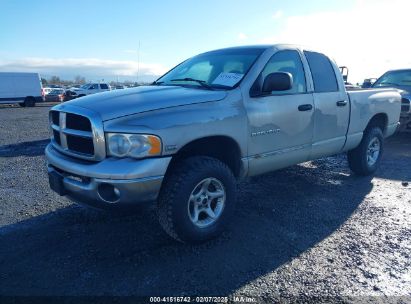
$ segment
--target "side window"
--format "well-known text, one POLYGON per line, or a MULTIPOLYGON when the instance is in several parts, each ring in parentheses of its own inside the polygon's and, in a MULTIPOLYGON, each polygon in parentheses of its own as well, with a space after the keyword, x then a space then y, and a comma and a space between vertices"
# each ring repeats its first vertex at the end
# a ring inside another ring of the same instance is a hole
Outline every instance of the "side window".
POLYGON ((100 84, 100 88, 103 89, 108 89, 108 88, 107 84, 100 84))
POLYGON ((270 94, 297 94, 306 92, 306 82, 304 70, 299 53, 294 50, 288 50, 284 51, 280 51, 273 55, 268 62, 254 84, 251 89, 251 95, 259 94, 256 92, 261 92, 261 90, 265 77, 270 74, 276 72, 286 72, 291 74, 293 79, 293 85, 291 89, 286 91, 274 91, 270 94))
POLYGON ((89 89, 89 90, 94 89, 98 89, 98 84, 94 84, 90 86, 89 89))
POLYGON ((319 53, 306 51, 304 53, 310 66, 311 72, 313 78, 314 86, 314 91, 319 93, 326 92, 334 92, 338 91, 338 85, 334 69, 329 59, 324 55, 319 53))

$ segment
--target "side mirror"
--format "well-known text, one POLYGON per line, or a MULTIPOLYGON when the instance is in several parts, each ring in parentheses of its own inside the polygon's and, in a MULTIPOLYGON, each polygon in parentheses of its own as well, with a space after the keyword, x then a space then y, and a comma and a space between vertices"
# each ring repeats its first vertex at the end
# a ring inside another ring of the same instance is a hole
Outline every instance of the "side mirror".
POLYGON ((264 93, 270 93, 273 91, 284 91, 289 90, 292 88, 293 84, 293 77, 290 73, 282 72, 276 72, 267 75, 264 80, 262 91, 264 93))

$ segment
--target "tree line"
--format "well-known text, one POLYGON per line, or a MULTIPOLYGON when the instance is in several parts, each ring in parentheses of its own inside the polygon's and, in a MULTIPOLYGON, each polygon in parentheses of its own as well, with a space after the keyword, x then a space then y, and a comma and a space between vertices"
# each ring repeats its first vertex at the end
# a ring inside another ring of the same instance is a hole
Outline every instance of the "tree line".
MULTIPOLYGON (((42 77, 41 79, 43 87, 47 86, 48 85, 60 85, 65 86, 82 85, 88 82, 85 77, 78 75, 73 79, 75 80, 64 80, 57 76, 51 76, 51 77, 47 79, 42 77)), ((129 81, 128 82, 127 80, 122 82, 112 81, 109 83, 112 87, 120 84, 126 86, 136 86, 144 84, 149 84, 147 83, 140 83, 129 81)))
POLYGON ((48 79, 44 78, 41 78, 42 84, 43 86, 52 85, 62 85, 67 86, 80 84, 81 85, 86 83, 87 82, 85 77, 78 75, 73 79, 75 80, 63 80, 59 78, 61 77, 56 76, 52 76, 48 79))

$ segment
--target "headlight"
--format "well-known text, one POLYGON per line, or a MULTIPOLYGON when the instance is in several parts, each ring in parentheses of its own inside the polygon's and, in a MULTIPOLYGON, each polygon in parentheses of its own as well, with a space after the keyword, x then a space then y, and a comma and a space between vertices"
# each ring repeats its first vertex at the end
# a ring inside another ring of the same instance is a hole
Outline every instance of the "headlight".
POLYGON ((151 156, 156 156, 161 154, 161 141, 159 137, 152 135, 132 134, 110 133, 106 133, 107 154, 112 156, 119 157, 126 157, 141 158, 151 156))

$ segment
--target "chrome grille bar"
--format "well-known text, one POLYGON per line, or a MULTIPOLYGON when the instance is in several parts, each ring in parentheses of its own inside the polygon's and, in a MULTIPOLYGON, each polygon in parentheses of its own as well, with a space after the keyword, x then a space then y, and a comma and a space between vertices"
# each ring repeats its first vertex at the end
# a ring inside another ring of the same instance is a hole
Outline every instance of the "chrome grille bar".
POLYGON ((50 115, 50 128, 53 132, 52 143, 54 148, 60 152, 77 158, 94 161, 98 161, 104 159, 106 155, 105 146, 105 140, 102 120, 98 114, 90 110, 65 104, 60 104, 62 105, 54 106, 50 115), (90 131, 86 130, 75 129, 71 127, 67 128, 68 123, 67 118, 74 116, 69 114, 83 117, 89 121, 91 126, 90 131), (81 146, 86 144, 85 140, 90 140, 90 146, 81 146), (53 136, 56 136, 59 135, 57 139, 53 136), (87 147, 91 147, 87 151, 87 147))
POLYGON ((92 138, 93 136, 92 132, 78 130, 72 129, 67 128, 63 129, 58 126, 54 124, 52 124, 51 127, 54 131, 61 132, 67 135, 71 135, 75 136, 88 138, 92 138))
POLYGON ((66 150, 67 148, 68 150, 67 140, 66 135, 60 130, 64 130, 66 126, 66 113, 62 112, 60 112, 59 115, 60 137, 60 139, 61 147, 66 150))

